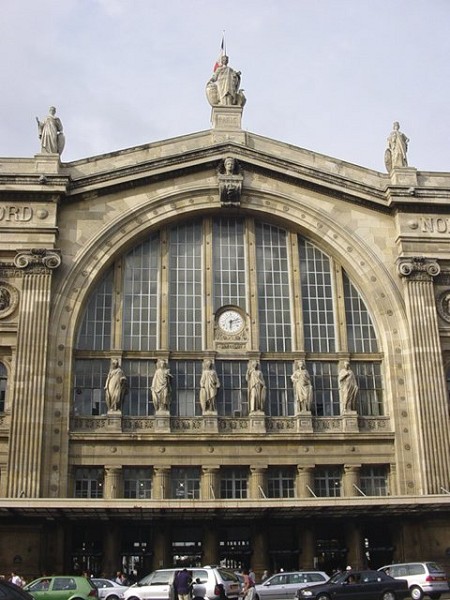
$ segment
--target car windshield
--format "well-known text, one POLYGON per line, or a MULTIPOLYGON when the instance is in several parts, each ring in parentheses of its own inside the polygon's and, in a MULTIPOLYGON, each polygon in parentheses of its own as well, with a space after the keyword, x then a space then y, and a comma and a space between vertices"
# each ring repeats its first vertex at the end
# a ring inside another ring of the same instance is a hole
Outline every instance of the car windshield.
POLYGON ((347 573, 346 573, 339 572, 335 574, 329 579, 328 583, 340 583, 346 579, 347 573))

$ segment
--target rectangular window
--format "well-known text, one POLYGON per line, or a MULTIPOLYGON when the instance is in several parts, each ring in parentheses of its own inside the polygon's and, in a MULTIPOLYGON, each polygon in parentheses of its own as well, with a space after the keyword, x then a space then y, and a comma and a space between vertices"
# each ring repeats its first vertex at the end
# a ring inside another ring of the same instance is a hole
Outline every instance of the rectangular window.
POLYGON ((286 231, 270 225, 256 223, 256 252, 258 296, 258 309, 260 328, 260 345, 262 351, 283 352, 291 350, 291 324, 289 278, 289 269, 287 249, 287 240, 286 231))
POLYGON ((216 361, 215 366, 221 386, 219 389, 221 396, 218 400, 217 407, 218 414, 222 416, 232 416, 239 417, 248 415, 247 384, 246 379, 247 361, 216 361))
POLYGON ((0 362, 0 413, 3 413, 5 410, 6 401, 7 379, 7 374, 6 367, 0 362))
POLYGON ((269 498, 295 498, 295 470, 292 468, 283 468, 273 467, 268 470, 267 479, 267 490, 269 498))
POLYGON ((123 285, 124 289, 123 308, 123 343, 126 350, 148 351, 157 347, 159 280, 160 244, 159 235, 155 234, 146 242, 136 247, 126 255, 124 262, 124 280, 123 285))
POLYGON ((156 364, 154 360, 127 360, 122 362, 122 367, 127 377, 128 390, 123 402, 122 413, 127 416, 147 416, 155 414, 150 389, 153 376, 156 368, 156 364))
POLYGON ((299 236, 298 239, 299 247, 300 269, 304 327, 305 350, 309 352, 335 352, 335 325, 333 307, 333 294, 331 270, 329 258, 314 245, 299 236))
POLYGON ((383 395, 381 371, 381 364, 372 362, 354 362, 352 365, 357 381, 359 388, 357 398, 358 414, 366 416, 378 416, 383 415, 383 395))
POLYGON ((315 416, 336 416, 340 414, 340 405, 338 384, 337 380, 338 376, 338 364, 329 362, 318 362, 312 361, 306 363, 306 367, 310 375, 313 388, 313 400, 311 410, 315 416))
POLYGON ((75 470, 74 481, 74 498, 102 498, 103 496, 104 473, 102 468, 78 468, 75 470))
POLYGON ((171 410, 172 414, 182 417, 189 417, 201 415, 201 408, 199 402, 199 393, 200 381, 202 370, 202 363, 199 361, 172 361, 170 365, 172 369, 173 383, 173 401, 171 405, 171 410))
POLYGON ((74 376, 73 401, 73 410, 74 416, 93 416, 106 414, 107 410, 104 388, 105 382, 110 366, 110 361, 106 359, 77 359, 75 363, 74 376))
POLYGON ((239 219, 222 219, 214 219, 213 226, 213 275, 214 297, 214 311, 225 305, 233 305, 238 306, 245 310, 246 306, 246 296, 245 292, 246 282, 244 235, 244 222, 239 219))
POLYGON ((243 499, 247 498, 247 489, 248 473, 247 469, 241 468, 231 469, 225 468, 221 470, 221 479, 220 494, 222 499, 243 499))
POLYGON ((316 468, 314 476, 314 493, 319 497, 337 497, 341 496, 341 484, 342 472, 341 468, 331 467, 325 467, 323 468, 316 468))
POLYGON ((147 499, 151 498, 152 482, 152 471, 148 468, 123 468, 124 498, 128 498, 147 499))
POLYGON ((362 492, 367 496, 388 496, 388 471, 386 466, 362 466, 360 474, 360 487, 362 492))
POLYGON ((196 467, 190 468, 171 468, 171 498, 178 499, 198 499, 200 496, 200 469, 196 467))
POLYGON ((294 401, 292 385, 290 378, 292 374, 292 363, 288 363, 279 361, 263 361, 261 364, 261 369, 265 378, 267 389, 266 414, 273 416, 290 416, 294 415, 294 401))
POLYGON ((202 308, 203 304, 202 287, 202 228, 200 222, 182 225, 173 228, 170 232, 170 242, 169 265, 170 276, 169 285, 170 349, 184 351, 200 350, 202 345, 202 308))

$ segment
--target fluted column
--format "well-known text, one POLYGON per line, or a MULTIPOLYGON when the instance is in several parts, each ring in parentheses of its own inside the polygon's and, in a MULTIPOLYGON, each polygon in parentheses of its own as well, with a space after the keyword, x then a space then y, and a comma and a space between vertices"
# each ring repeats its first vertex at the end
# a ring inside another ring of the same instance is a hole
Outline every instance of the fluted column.
POLYGON ((305 466, 297 465, 296 490, 296 494, 298 498, 310 498, 313 496, 312 492, 314 485, 313 479, 314 473, 314 466, 305 466))
POLYGON ((448 423, 448 395, 439 332, 437 312, 433 284, 433 278, 441 272, 437 261, 424 258, 401 258, 398 263, 398 270, 403 279, 406 305, 410 334, 411 367, 415 385, 415 401, 417 408, 417 432, 423 472, 423 494, 441 493, 441 486, 448 489, 450 477, 450 437, 448 423))
POLYGON ((250 466, 249 498, 258 499, 264 498, 267 494, 266 490, 265 475, 267 467, 262 467, 250 466))
POLYGON ((202 467, 201 488, 201 499, 206 500, 214 500, 219 498, 219 489, 218 485, 219 477, 218 478, 220 466, 206 466, 202 467))
POLYGON ((7 497, 38 497, 40 492, 40 481, 44 424, 45 393, 51 280, 51 272, 62 263, 58 252, 41 249, 19 252, 14 259, 15 266, 23 271, 22 288, 20 296, 20 315, 17 336, 16 368, 12 387, 11 416, 11 432, 9 446, 7 492, 7 497))
POLYGON ((118 498, 123 497, 123 490, 122 469, 121 467, 111 466, 105 466, 104 494, 104 498, 109 499, 118 498))
POLYGON ((361 465, 344 465, 343 491, 344 497, 352 496, 356 496, 360 495, 358 491, 359 485, 359 479, 360 469, 361 465))
POLYGON ((170 471, 170 467, 162 466, 154 467, 154 472, 152 486, 152 499, 160 499, 169 498, 170 471))

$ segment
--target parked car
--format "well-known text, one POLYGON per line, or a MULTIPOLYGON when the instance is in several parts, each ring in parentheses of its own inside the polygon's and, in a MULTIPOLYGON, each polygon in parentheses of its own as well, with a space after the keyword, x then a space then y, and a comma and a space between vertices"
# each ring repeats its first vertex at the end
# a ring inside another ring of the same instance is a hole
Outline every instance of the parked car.
POLYGON ((409 589, 406 580, 395 579, 380 571, 367 570, 361 571, 350 570, 334 575, 327 583, 304 587, 297 592, 298 600, 402 600, 409 597, 409 589))
POLYGON ((384 572, 397 579, 399 578, 404 579, 408 582, 410 593, 413 600, 421 600, 425 594, 434 600, 438 600, 442 593, 449 592, 449 586, 446 573, 442 567, 434 562, 430 561, 428 562, 420 562, 400 563, 382 566, 379 570, 384 572))
POLYGON ((97 588, 90 579, 82 576, 66 575, 59 575, 57 576, 45 576, 35 580, 24 586, 24 590, 30 593, 35 600, 92 600, 99 597, 97 588))
MULTIPOLYGON (((196 567, 188 568, 193 580, 196 584, 197 590, 202 590, 203 597, 207 600, 219 600, 224 596, 220 586, 230 600, 237 600, 241 589, 238 577, 234 572, 218 567, 206 566, 201 568, 196 567)), ((181 570, 180 568, 173 568, 169 569, 160 569, 151 573, 127 589, 124 594, 124 600, 175 600, 174 582, 174 578, 177 572, 181 570)))
POLYGON ((0 580, 0 600, 33 600, 33 596, 32 596, 26 591, 16 585, 5 580, 0 580))
POLYGON ((91 580, 98 589, 98 597, 102 600, 122 600, 124 596, 124 592, 128 589, 128 586, 120 584, 112 580, 107 579, 103 578, 91 578, 91 580))
POLYGON ((291 599, 295 598, 297 591, 303 587, 316 583, 323 583, 328 581, 329 577, 325 572, 317 571, 308 571, 283 572, 276 574, 270 577, 261 584, 257 584, 255 587, 256 596, 261 600, 274 600, 291 599))

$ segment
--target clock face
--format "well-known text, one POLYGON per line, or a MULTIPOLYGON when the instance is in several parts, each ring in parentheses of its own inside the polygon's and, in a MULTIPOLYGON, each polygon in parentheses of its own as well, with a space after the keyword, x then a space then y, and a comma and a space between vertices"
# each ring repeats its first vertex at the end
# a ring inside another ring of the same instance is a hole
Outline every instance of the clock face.
POLYGON ((235 310, 229 309, 220 314, 218 320, 218 324, 222 331, 228 334, 233 334, 241 331, 244 325, 244 320, 241 314, 235 310))

